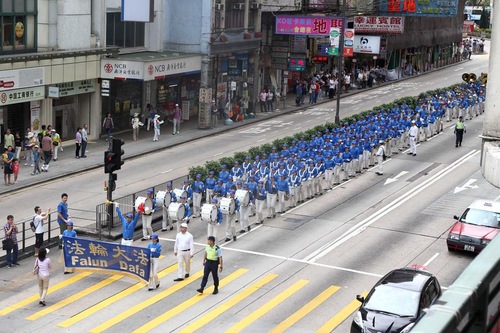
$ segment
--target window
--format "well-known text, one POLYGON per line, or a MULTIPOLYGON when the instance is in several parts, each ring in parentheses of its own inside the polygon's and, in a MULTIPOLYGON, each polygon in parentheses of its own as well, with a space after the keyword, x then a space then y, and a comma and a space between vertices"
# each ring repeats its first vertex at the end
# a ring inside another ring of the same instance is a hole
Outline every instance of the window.
POLYGON ((107 17, 106 42, 107 46, 132 47, 143 47, 145 44, 145 22, 121 22, 121 13, 118 12, 114 13, 107 13, 107 17))
POLYGON ((0 36, 1 40, 0 47, 0 54, 8 53, 31 52, 36 50, 36 32, 37 0, 0 0, 0 22, 1 32, 0 36))

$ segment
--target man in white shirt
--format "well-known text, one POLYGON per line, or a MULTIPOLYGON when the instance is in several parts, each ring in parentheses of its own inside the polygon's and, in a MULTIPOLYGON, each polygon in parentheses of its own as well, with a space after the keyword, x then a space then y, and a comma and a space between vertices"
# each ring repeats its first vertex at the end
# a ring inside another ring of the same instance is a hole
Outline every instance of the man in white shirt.
POLYGON ((383 162, 385 153, 384 142, 385 141, 381 140, 379 142, 378 149, 375 155, 376 155, 377 159, 378 171, 375 173, 378 175, 383 175, 383 162))
POLYGON ((410 145, 410 150, 407 155, 411 155, 416 156, 416 139, 419 132, 419 130, 416 124, 415 120, 412 120, 412 126, 410 127, 408 135, 409 135, 410 145))
POLYGON ((87 131, 88 129, 88 125, 86 124, 84 124, 82 129, 81 132, 82 139, 81 148, 81 156, 82 158, 86 158, 86 150, 88 139, 88 135, 87 131))
POLYGON ((180 226, 181 231, 177 234, 174 246, 174 254, 177 258, 178 262, 178 278, 174 279, 174 281, 183 281, 184 279, 189 277, 190 267, 190 260, 193 256, 194 250, 194 240, 192 235, 187 230, 188 226, 186 223, 182 223, 180 226))

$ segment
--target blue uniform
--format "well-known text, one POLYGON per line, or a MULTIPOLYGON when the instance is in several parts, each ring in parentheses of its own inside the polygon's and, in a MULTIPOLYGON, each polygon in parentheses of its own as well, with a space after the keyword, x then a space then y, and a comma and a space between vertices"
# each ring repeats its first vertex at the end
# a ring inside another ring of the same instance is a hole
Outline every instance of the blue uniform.
POLYGON ((77 236, 76 231, 74 230, 70 230, 66 229, 65 231, 64 229, 63 236, 65 237, 69 237, 76 238, 77 236))
POLYGON ((140 214, 136 214, 133 220, 129 223, 128 221, 122 214, 119 207, 116 207, 116 211, 122 223, 122 237, 127 240, 129 240, 133 239, 134 233, 135 228, 140 214))
POLYGON ((219 174, 219 178, 217 179, 222 180, 223 183, 227 183, 230 175, 228 171, 220 171, 219 174))
POLYGON ((154 248, 156 250, 151 252, 151 257, 154 258, 159 258, 160 256, 162 247, 160 243, 159 242, 155 243, 152 242, 148 244, 148 249, 150 249, 150 250, 154 248))
POLYGON ((206 188, 212 190, 213 190, 217 182, 215 178, 213 177, 208 177, 210 178, 206 178, 205 182, 206 184, 206 188))

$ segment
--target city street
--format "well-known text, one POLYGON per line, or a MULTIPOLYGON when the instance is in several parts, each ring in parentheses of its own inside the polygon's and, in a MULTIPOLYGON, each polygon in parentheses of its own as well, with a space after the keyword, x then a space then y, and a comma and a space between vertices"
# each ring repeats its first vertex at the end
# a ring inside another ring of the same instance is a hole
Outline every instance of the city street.
MULTIPOLYGON (((192 332, 196 330, 203 332, 349 332, 353 315, 359 305, 354 297, 370 290, 374 283, 391 269, 414 265, 425 268, 436 275, 443 287, 449 286, 474 257, 466 254, 448 252, 446 246, 447 233, 454 221, 452 217, 460 214, 476 198, 494 199, 500 196, 500 191, 482 179, 479 166, 483 115, 467 122, 467 130, 462 147, 454 148, 453 122, 446 123, 444 131, 418 146, 417 157, 399 153, 384 162, 384 176, 379 176, 371 169, 319 196, 260 225, 253 225, 250 233, 241 234, 237 241, 222 244, 224 264, 219 295, 212 295, 209 287, 201 297, 196 291, 201 281, 203 252, 207 226, 198 219, 191 220, 189 231, 195 236, 196 248, 190 277, 182 282, 172 282, 177 277, 176 260, 173 254, 174 231, 159 232, 164 257, 160 260, 160 288, 151 292, 131 278, 93 272, 77 272, 72 275, 64 275, 59 249, 52 250, 49 256, 54 264, 46 307, 38 306, 36 281, 31 273, 34 259, 28 258, 12 269, 2 268, 0 314, 1 332, 192 332)), ((335 100, 281 115, 198 139, 193 133, 193 140, 154 152, 154 142, 127 143, 124 147, 126 154, 133 151, 137 157, 126 162, 118 173, 116 198, 186 175, 189 168, 225 156, 334 120, 335 100)), ((102 151, 90 148, 89 159, 78 166, 72 158, 65 166, 72 175, 1 194, 0 209, 20 220, 32 215, 34 205, 56 208, 61 192, 69 193, 69 210, 91 211, 106 199, 102 183, 107 179, 101 168, 91 169, 102 161, 102 151)), ((473 56, 471 61, 343 98, 341 102, 341 117, 352 115, 396 99, 460 82, 462 73, 487 72, 488 54, 473 56)), ((134 246, 146 246, 146 242, 136 240, 134 246)), ((90 221, 81 221, 79 225, 89 225, 90 221)), ((75 219, 76 231, 80 222, 75 219)))

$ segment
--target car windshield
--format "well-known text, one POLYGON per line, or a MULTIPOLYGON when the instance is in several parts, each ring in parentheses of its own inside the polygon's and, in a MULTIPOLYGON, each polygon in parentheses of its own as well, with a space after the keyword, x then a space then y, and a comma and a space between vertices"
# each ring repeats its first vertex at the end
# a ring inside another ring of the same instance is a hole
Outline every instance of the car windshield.
POLYGON ((365 306, 367 310, 391 313, 400 316, 409 316, 416 317, 419 304, 419 294, 418 292, 405 289, 397 288, 385 285, 378 285, 366 301, 365 306))
POLYGON ((465 211, 460 220, 460 221, 465 223, 496 228, 500 228, 500 213, 498 213, 470 208, 465 211))

